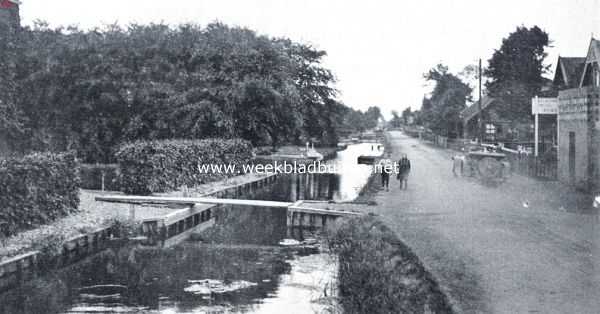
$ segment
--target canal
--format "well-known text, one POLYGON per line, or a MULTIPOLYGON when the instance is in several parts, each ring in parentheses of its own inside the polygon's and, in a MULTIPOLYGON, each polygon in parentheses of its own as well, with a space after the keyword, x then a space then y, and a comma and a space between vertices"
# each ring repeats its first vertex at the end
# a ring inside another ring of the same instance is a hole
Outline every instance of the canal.
POLYGON ((314 200, 340 202, 349 202, 353 200, 358 196, 372 172, 372 166, 364 164, 358 164, 357 160, 360 155, 375 156, 380 156, 383 152, 380 145, 375 143, 361 143, 357 144, 349 145, 346 149, 337 153, 336 157, 323 163, 327 164, 328 173, 318 173, 286 175, 280 176, 277 183, 272 186, 267 196, 272 200, 283 201, 314 200))
MULTIPOLYGON (((193 235, 190 240, 170 248, 148 247, 132 244, 116 245, 67 267, 42 275, 0 295, 0 312, 5 313, 280 313, 284 311, 291 313, 339 313, 336 301, 337 258, 318 245, 318 236, 311 232, 296 234, 296 241, 305 241, 304 245, 293 248, 277 245, 287 237, 286 212, 280 209, 248 208, 235 207, 218 212, 215 226, 201 234, 193 235)), ((272 184, 249 196, 256 199, 295 201, 300 199, 345 202, 355 198, 367 181, 372 167, 356 164, 357 156, 367 154, 377 154, 376 144, 355 144, 338 153, 337 157, 326 162, 336 166, 337 173, 282 175, 272 184)))

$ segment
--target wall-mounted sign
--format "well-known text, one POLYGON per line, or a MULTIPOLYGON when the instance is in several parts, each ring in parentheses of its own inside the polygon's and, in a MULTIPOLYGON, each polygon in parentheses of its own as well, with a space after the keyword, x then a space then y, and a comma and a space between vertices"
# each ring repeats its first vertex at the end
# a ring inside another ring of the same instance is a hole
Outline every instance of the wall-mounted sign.
POLYGON ((537 97, 532 98, 532 114, 536 115, 537 114, 554 114, 554 115, 558 114, 558 98, 545 98, 535 96, 537 97))

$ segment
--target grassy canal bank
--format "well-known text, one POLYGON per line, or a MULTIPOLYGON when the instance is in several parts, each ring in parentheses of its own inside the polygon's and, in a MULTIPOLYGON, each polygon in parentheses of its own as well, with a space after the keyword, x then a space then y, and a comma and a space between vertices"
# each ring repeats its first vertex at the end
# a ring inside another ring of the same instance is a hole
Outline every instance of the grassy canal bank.
POLYGON ((432 276, 423 266, 416 255, 398 238, 396 234, 375 217, 369 215, 364 217, 349 219, 328 237, 330 248, 339 258, 338 283, 340 304, 346 313, 453 313, 452 307, 436 281, 432 276))

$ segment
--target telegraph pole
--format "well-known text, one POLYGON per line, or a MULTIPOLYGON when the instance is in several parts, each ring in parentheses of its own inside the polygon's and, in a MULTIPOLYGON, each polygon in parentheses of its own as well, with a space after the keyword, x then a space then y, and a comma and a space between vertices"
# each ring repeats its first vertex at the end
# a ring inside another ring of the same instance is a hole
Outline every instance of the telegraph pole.
POLYGON ((478 69, 479 75, 479 90, 478 111, 478 123, 479 139, 479 143, 482 144, 483 142, 483 131, 482 122, 483 124, 482 117, 482 66, 482 62, 480 57, 479 61, 479 65, 478 69))

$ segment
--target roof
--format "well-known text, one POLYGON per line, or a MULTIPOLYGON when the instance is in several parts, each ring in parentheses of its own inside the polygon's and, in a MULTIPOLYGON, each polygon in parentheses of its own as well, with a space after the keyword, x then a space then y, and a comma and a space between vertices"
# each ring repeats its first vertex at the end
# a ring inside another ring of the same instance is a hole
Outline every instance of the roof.
POLYGON ((569 88, 574 88, 579 86, 581 74, 583 73, 583 69, 586 61, 585 57, 559 57, 557 63, 557 68, 555 72, 554 83, 560 86, 558 79, 562 79, 563 84, 564 82, 564 87, 569 88))
POLYGON ((0 0, 0 8, 10 8, 15 5, 20 5, 21 3, 20 1, 16 0, 0 0))
MULTIPOLYGON (((463 120, 463 121, 467 122, 477 115, 479 112, 477 103, 475 103, 470 106, 466 108, 461 111, 461 116, 463 120)), ((482 99, 482 105, 481 103, 482 110, 484 110, 493 103, 496 99, 489 96, 484 96, 482 99)))
POLYGON ((596 39, 592 38, 589 47, 584 67, 582 72, 580 76, 579 87, 585 86, 586 76, 590 72, 592 68, 590 67, 592 63, 600 64, 600 41, 596 39))

